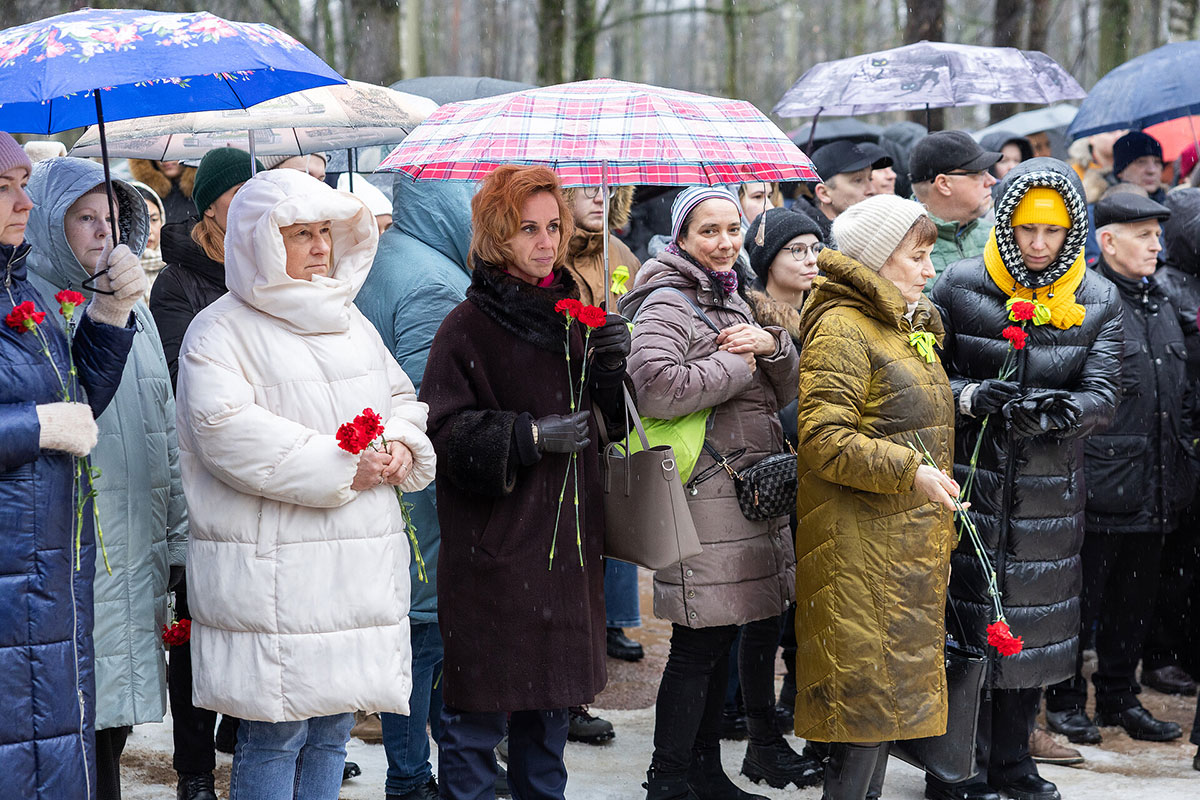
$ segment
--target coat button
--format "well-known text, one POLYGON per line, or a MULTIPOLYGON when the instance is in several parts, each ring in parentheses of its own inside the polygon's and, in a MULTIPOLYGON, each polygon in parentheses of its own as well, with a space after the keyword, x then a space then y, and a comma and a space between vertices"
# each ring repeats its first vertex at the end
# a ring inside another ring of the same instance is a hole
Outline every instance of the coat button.
POLYGON ((1162 361, 1161 358, 1155 358, 1155 364, 1157 365, 1161 365, 1162 361))
POLYGON ((692 577, 693 575, 693 570, 689 568, 685 572, 685 576, 688 577, 692 577))
POLYGON ((695 611, 691 611, 689 617, 690 615, 690 618, 694 619, 698 616, 697 615, 695 611))
POLYGON ((691 599, 695 597, 695 591, 690 589, 687 593, 687 598, 691 599))

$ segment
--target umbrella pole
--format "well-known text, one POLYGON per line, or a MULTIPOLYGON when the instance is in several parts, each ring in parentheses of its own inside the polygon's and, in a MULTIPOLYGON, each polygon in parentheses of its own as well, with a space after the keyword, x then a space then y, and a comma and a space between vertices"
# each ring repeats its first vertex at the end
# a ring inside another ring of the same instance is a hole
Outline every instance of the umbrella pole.
POLYGON ((251 178, 256 174, 256 159, 254 135, 254 131, 251 130, 247 132, 248 134, 248 150, 250 158, 250 164, 251 178))
POLYGON ((102 161, 110 219, 110 223, 114 247, 119 243, 113 186, 111 177, 107 144, 102 106, 101 91, 98 87, 94 93, 102 161))
POLYGON ((1187 111, 1188 115, 1189 125, 1193 139, 1193 143, 1196 148, 1198 156, 1200 156, 1200 139, 1198 139, 1191 107, 1189 106, 1187 111))
POLYGON ((608 185, 608 163, 605 159, 601 164, 601 176, 602 182, 601 189, 603 201, 602 222, 602 234, 604 266, 604 281, 602 293, 602 307, 609 312, 608 301, 612 279, 609 258, 609 208, 608 185))
POLYGON ((805 154, 811 156, 813 144, 815 139, 815 135, 816 125, 823 110, 822 106, 815 114, 810 125, 810 133, 807 144, 805 148, 805 154))
POLYGON ((931 132, 931 116, 930 107, 929 103, 925 103, 925 125, 927 132, 931 132))
POLYGON ((348 184, 349 182, 349 191, 353 194, 354 188, 354 174, 356 167, 353 148, 347 148, 347 162, 349 173, 348 184))

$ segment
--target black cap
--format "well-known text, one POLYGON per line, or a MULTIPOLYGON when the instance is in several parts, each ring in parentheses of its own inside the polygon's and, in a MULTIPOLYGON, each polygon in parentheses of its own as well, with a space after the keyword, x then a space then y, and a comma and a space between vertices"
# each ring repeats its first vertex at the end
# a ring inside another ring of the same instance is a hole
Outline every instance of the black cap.
POLYGON ((1112 174, 1117 177, 1136 159, 1145 156, 1154 156, 1162 163, 1163 153, 1161 144, 1158 140, 1142 131, 1131 131, 1114 142, 1112 150, 1113 154, 1113 165, 1112 174))
MULTIPOLYGON (((811 159, 817 172, 825 181, 837 175, 856 172, 873 166, 877 156, 864 151, 861 144, 845 140, 840 140, 822 146, 812 154, 811 159)), ((886 157, 881 148, 875 148, 886 157)))
POLYGON ((955 171, 976 172, 988 169, 1002 158, 1001 153, 984 150, 970 135, 963 131, 952 130, 932 133, 917 142, 910 155, 909 168, 911 182, 918 183, 933 180, 938 175, 955 171))
POLYGON ((879 145, 871 142, 864 142, 857 145, 861 153, 871 160, 871 165, 873 169, 881 169, 893 166, 894 162, 890 154, 879 145))
POLYGON ((1118 192, 1099 201, 1094 207, 1094 221, 1096 229, 1114 223, 1130 223, 1153 219, 1163 222, 1171 216, 1171 210, 1165 206, 1134 192, 1118 192))

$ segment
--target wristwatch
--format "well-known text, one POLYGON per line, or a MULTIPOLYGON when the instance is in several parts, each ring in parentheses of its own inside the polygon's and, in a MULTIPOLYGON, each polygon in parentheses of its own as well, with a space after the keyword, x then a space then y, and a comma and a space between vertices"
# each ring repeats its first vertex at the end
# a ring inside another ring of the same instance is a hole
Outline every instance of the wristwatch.
POLYGON ((539 432, 536 423, 531 422, 532 441, 535 448, 538 446, 539 436, 539 432))

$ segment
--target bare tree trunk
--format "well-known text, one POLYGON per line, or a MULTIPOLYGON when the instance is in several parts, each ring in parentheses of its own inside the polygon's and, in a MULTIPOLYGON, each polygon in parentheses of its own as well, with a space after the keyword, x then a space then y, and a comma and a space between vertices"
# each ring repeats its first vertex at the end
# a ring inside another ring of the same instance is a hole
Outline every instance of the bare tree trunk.
MULTIPOLYGON (((645 23, 640 21, 632 24, 629 31, 630 41, 630 62, 628 68, 628 77, 635 82, 646 82, 646 76, 643 32, 645 23)), ((642 13, 643 9, 643 0, 628 0, 629 12, 634 15, 642 13)))
POLYGON ((575 28, 573 62, 573 81, 587 80, 595 76, 595 66, 598 32, 595 0, 574 0, 574 20, 575 28))
POLYGON ((399 0, 402 4, 400 8, 399 32, 400 46, 399 73, 401 78, 410 78, 423 74, 422 64, 424 59, 423 46, 421 34, 421 0, 399 0))
POLYGON ((388 85, 401 77, 400 60, 400 8, 398 0, 342 0, 344 11, 343 41, 346 53, 346 74, 355 79, 371 83, 388 85))
POLYGON ((1170 42, 1184 41, 1191 39, 1196 28, 1196 22, 1197 16, 1200 11, 1200 0, 1172 0, 1168 10, 1168 24, 1169 38, 1170 42))
MULTIPOLYGON (((907 0, 907 16, 905 28, 905 43, 914 43, 923 40, 937 41, 945 38, 945 0, 907 0)), ((928 124, 931 130, 941 130, 945 123, 945 115, 943 109, 934 109, 929 112, 922 110, 908 112, 908 118, 925 126, 928 117, 928 124)))
MULTIPOLYGON (((1023 0, 996 0, 994 7, 993 30, 993 45, 999 47, 1020 47, 1023 4, 1023 0)), ((990 122, 994 123, 1013 115, 1019 109, 1016 103, 1001 103, 992 105, 989 110, 990 122)))
POLYGON ((1049 25, 1052 14, 1054 10, 1052 0, 1030 0, 1031 7, 1028 36, 1028 50, 1045 51, 1047 46, 1049 25))
POLYGON ((1130 0, 1100 0, 1099 18, 1099 58, 1098 72, 1101 77, 1128 59, 1129 40, 1130 0))
POLYGON ((725 37, 725 64, 723 90, 726 96, 732 98, 738 97, 739 22, 735 6, 735 0, 723 0, 723 8, 722 12, 725 37))
POLYGON ((538 41, 537 81, 543 85, 557 84, 564 82, 564 66, 565 0, 538 0, 537 13, 538 41))
POLYGON ((497 43, 503 41, 498 35, 499 21, 497 17, 497 9, 496 0, 478 0, 476 9, 475 20, 479 28, 480 36, 481 74, 495 78, 498 74, 497 56, 499 55, 497 43))

